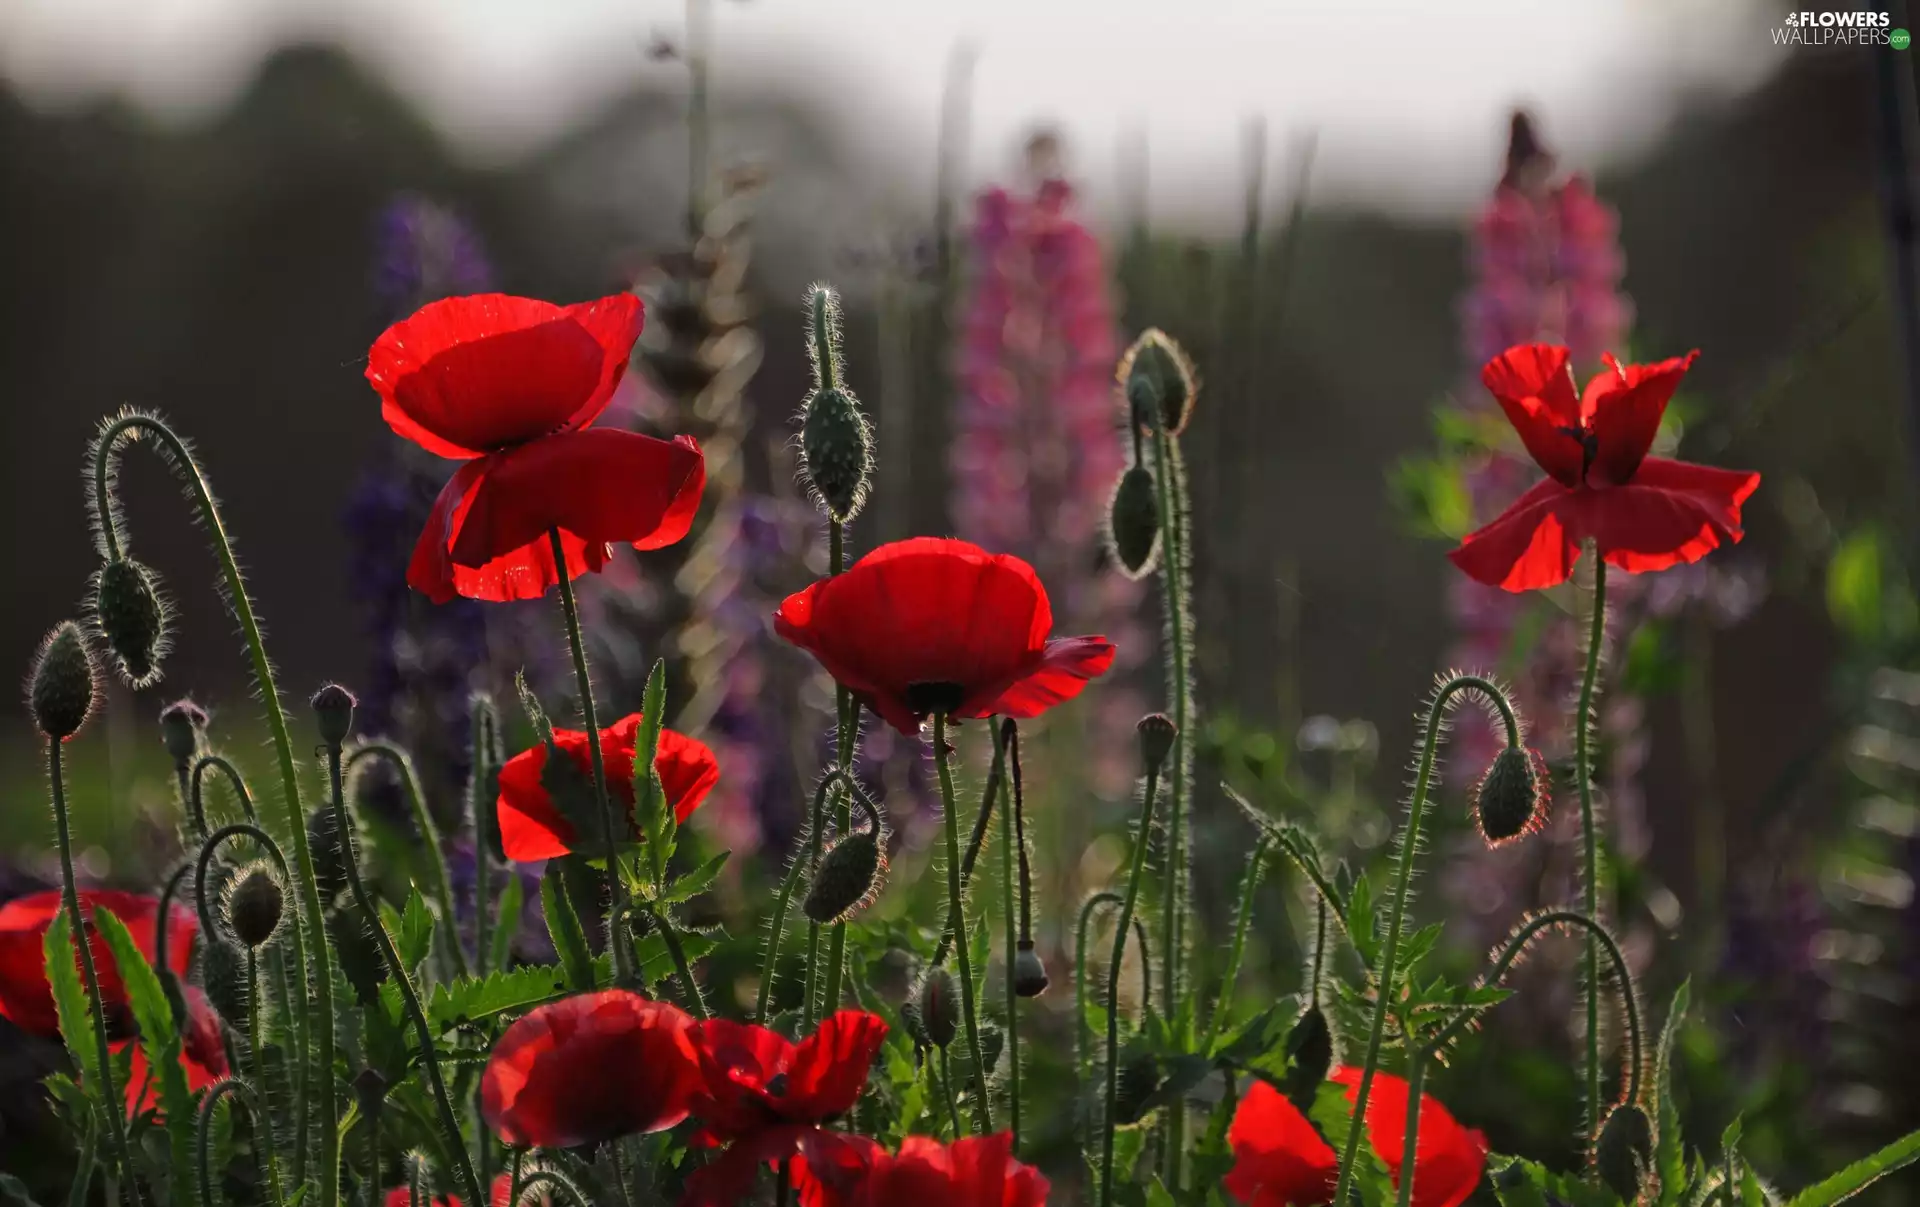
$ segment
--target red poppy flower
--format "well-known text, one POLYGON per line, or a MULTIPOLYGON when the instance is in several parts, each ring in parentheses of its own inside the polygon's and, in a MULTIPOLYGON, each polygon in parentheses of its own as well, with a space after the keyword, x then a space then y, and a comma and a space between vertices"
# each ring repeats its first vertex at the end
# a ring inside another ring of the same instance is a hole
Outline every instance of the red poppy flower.
MULTIPOLYGON (((182 988, 188 1007, 188 1021, 182 1035, 182 1065, 190 1093, 196 1093, 228 1075, 229 1069, 223 1040, 221 1020, 202 991, 194 985, 183 983, 182 988)), ((159 1084, 149 1073, 145 1052, 137 1040, 127 1040, 113 1048, 132 1047, 128 1082, 123 1090, 130 1115, 160 1108, 159 1084)))
POLYGON ((1107 671, 1115 653, 1112 643, 1099 636, 1049 638, 1053 618, 1047 594, 1032 567, 1014 556, 991 554, 963 540, 917 538, 879 546, 847 570, 788 597, 775 614, 775 628, 784 639, 812 653, 834 678, 902 733, 916 734, 923 719, 938 711, 953 717, 1032 717, 1079 694, 1087 681, 1107 671))
MULTIPOLYGON (((1338 1156, 1307 1118, 1280 1092, 1264 1082, 1255 1082, 1240 1103, 1228 1134, 1236 1164, 1225 1180, 1225 1188, 1248 1207, 1317 1207, 1330 1202, 1337 1187, 1338 1156)), ((1488 1149, 1482 1133, 1462 1127, 1436 1099, 1423 1094, 1412 1207, 1459 1207, 1473 1192, 1481 1178, 1488 1149)), ((1409 1087, 1403 1079, 1376 1070, 1369 1096, 1366 1125, 1369 1145, 1387 1167, 1397 1189, 1402 1171, 1409 1087)), ((1345 1087, 1350 1104, 1356 1097, 1361 1069, 1342 1066, 1331 1073, 1330 1080, 1345 1087)))
MULTIPOLYGON (((490 1188, 490 1207, 508 1207, 511 1194, 511 1177, 508 1173, 496 1176, 490 1188)), ((384 1207, 411 1207, 411 1191, 407 1186, 389 1189, 384 1198, 384 1207)), ((456 1196, 448 1195, 431 1199, 432 1207, 463 1207, 462 1200, 456 1196)))
MULTIPOLYGON (((504 852, 509 860, 525 862, 556 857, 571 852, 578 836, 572 823, 565 818, 543 782, 550 747, 542 742, 510 759, 500 771, 497 810, 504 852)), ((661 729, 654 765, 677 820, 683 822, 698 808, 718 781, 720 771, 713 752, 702 742, 667 729, 661 729)), ((609 789, 632 825, 633 777, 636 738, 642 718, 637 712, 601 731, 601 747, 609 789)), ((572 760, 583 776, 591 776, 591 755, 586 732, 554 729, 554 743, 572 760)))
POLYGON ((693 1019, 671 1004, 648 1000, 628 990, 614 989, 572 996, 537 1008, 512 1024, 495 1045, 482 1078, 482 1114, 489 1127, 508 1145, 565 1148, 669 1128, 684 1120, 701 1072, 693 1045, 693 1019))
POLYGON ((1478 581, 1517 592, 1552 586, 1569 579, 1582 543, 1591 538, 1604 561, 1635 574, 1695 561, 1720 545, 1742 539, 1740 507, 1759 485, 1758 473, 1726 470, 1647 456, 1667 404, 1698 352, 1652 365, 1623 365, 1606 356, 1607 369, 1577 397, 1566 347, 1538 344, 1513 347, 1488 363, 1481 375, 1536 462, 1549 475, 1449 554, 1456 566, 1478 581))
POLYGON ((889 1154, 878 1144, 863 1136, 823 1133, 809 1140, 793 1164, 793 1178, 802 1207, 982 1207, 1044 1207, 1050 1183, 1039 1171, 1014 1159, 1010 1132, 993 1135, 961 1138, 947 1146, 928 1136, 906 1136, 897 1154, 889 1154))
MULTIPOLYGON (((12 900, 0 908, 0 1014, 25 1031, 50 1038, 58 1037, 58 1018, 45 973, 44 937, 55 916, 64 908, 60 890, 48 890, 12 900)), ((82 890, 79 894, 83 916, 88 919, 92 954, 111 1033, 123 1039, 134 1031, 125 989, 104 939, 91 929, 92 911, 103 906, 126 925, 134 941, 149 961, 154 959, 159 902, 151 896, 108 890, 82 890)), ((178 977, 186 977, 198 926, 191 912, 176 904, 170 908, 168 961, 178 977)))
POLYGON ((812 1036, 797 1044, 764 1027, 711 1018, 695 1025, 701 1085, 694 1093, 691 1110, 704 1126, 695 1143, 709 1145, 729 1144, 727 1151, 688 1180, 686 1207, 725 1207, 749 1192, 759 1168, 789 1156, 824 1123, 852 1109, 865 1086, 873 1060, 887 1033, 887 1024, 876 1015, 844 1009, 823 1020, 812 1036))
POLYGON ((615 429, 585 430, 612 399, 643 323, 643 305, 629 293, 566 307, 510 295, 486 294, 435 301, 384 332, 371 348, 366 376, 382 398, 382 415, 395 432, 439 456, 465 461, 438 497, 409 564, 408 583, 440 604, 458 595, 495 601, 536 598, 560 580, 547 534, 560 530, 568 579, 604 566, 615 543, 651 550, 678 542, 690 528, 704 485, 704 460, 690 437, 669 442, 615 429))

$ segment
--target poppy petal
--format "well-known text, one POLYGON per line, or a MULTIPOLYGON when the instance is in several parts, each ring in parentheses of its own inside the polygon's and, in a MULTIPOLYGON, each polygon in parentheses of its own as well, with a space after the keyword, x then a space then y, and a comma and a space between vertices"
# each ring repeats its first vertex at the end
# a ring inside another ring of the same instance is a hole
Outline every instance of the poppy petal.
POLYGON ((602 370, 599 382, 586 404, 572 415, 564 426, 567 431, 587 428, 604 410, 613 397, 631 361, 634 346, 644 326, 644 307, 641 299, 632 293, 621 293, 592 301, 566 306, 564 312, 595 339, 602 349, 602 370))
POLYGON ((1105 673, 1111 665, 1115 655, 1114 644, 1100 635, 1048 640, 1040 660, 1011 684, 982 702, 970 701, 955 712, 957 716, 982 717, 1001 714, 1017 718, 1030 718, 1077 696, 1089 681, 1105 673))
POLYGON ((689 438, 669 442, 615 429, 597 429, 548 437, 493 457, 462 508, 450 519, 451 559, 456 566, 478 569, 534 543, 544 544, 553 528, 575 537, 591 550, 613 543, 626 543, 640 549, 659 548, 684 538, 698 507, 705 477, 703 456, 689 438))
MULTIPOLYGON (((58 1036, 57 1012, 45 976, 44 937, 54 918, 65 908, 62 891, 55 889, 29 894, 0 905, 0 1014, 25 1031, 51 1038, 58 1036)), ((126 925, 137 946, 150 962, 156 958, 157 898, 145 895, 105 889, 83 889, 78 893, 84 917, 90 919, 95 908, 106 907, 126 925)), ((127 1012, 125 990, 105 940, 95 932, 90 943, 102 994, 116 1027, 127 1012)), ((175 903, 169 910, 168 963, 182 979, 187 975, 198 930, 194 914, 175 903)))
MULTIPOLYGON (((1482 1178, 1488 1147, 1483 1134, 1461 1126, 1437 1099, 1422 1094, 1411 1207, 1458 1207, 1472 1194, 1482 1178)), ((1377 1070, 1369 1094, 1366 1123, 1368 1142, 1386 1166, 1397 1188, 1402 1175, 1410 1087, 1404 1079, 1377 1070)), ((1349 1104, 1356 1100, 1363 1070, 1342 1066, 1331 1073, 1328 1079, 1345 1087, 1349 1104)))
MULTIPOLYGON (((439 455, 463 459, 520 444, 578 424, 574 417, 604 407, 603 382, 610 372, 617 385, 618 371, 608 364, 623 314, 633 334, 625 340, 628 351, 639 332, 640 310, 637 298, 610 298, 573 312, 540 300, 501 294, 483 294, 438 300, 384 331, 371 348, 366 376, 382 398, 383 416, 396 433, 439 455)), ((627 353, 616 357, 623 372, 627 353)))
POLYGON ((781 1126, 767 1129, 734 1142, 714 1160, 688 1176, 679 1207, 736 1207, 750 1197, 760 1170, 795 1154, 805 1137, 817 1129, 801 1126, 781 1126))
POLYGON ((801 1207, 850 1207, 863 1182, 877 1165, 887 1160, 888 1156, 881 1145, 864 1135, 823 1130, 817 1130, 802 1138, 791 1168, 793 1184, 801 1207))
MULTIPOLYGON (((544 780, 550 749, 539 742, 502 765, 496 806, 504 852, 511 861, 526 862, 557 857, 574 851, 578 838, 577 829, 556 805, 544 780)), ((715 755, 704 743, 669 729, 661 730, 654 764, 677 821, 685 822, 716 786, 720 772, 715 755)), ((634 750, 642 715, 635 713, 600 731, 603 764, 614 803, 628 819, 630 837, 639 838, 632 821, 634 750)), ((585 731, 554 729, 554 745, 573 762, 583 776, 591 775, 591 751, 585 731)))
MULTIPOLYGON (((463 464, 440 494, 412 554, 407 583, 436 603, 446 603, 457 596, 498 602, 539 598, 558 581, 548 540, 543 538, 510 551, 475 569, 455 564, 448 548, 472 504, 477 486, 497 460, 491 456, 463 464)), ((604 566, 609 555, 605 545, 591 546, 569 532, 561 533, 569 580, 604 566)))
POLYGON ((1604 358, 1608 369, 1590 383, 1581 403, 1598 448, 1585 476, 1588 483, 1600 487, 1623 485, 1631 481, 1654 441, 1667 404, 1698 354, 1697 349, 1682 358, 1669 359, 1652 365, 1619 365, 1610 354, 1604 358))
POLYGON ((1576 492, 1562 514, 1577 538, 1590 537, 1607 562, 1633 573, 1659 571, 1677 564, 1696 561, 1723 544, 1737 543, 1743 535, 1739 515, 1740 503, 1758 486, 1758 475, 1649 458, 1631 484, 1602 491, 1576 492))
POLYGON ((1566 487, 1580 484, 1584 462, 1584 448, 1577 434, 1579 426, 1579 407, 1569 366, 1570 353, 1565 347, 1542 344, 1514 346, 1488 362, 1482 372, 1482 381, 1497 400, 1531 456, 1542 469, 1566 487))
POLYGON ((1486 526, 1466 536, 1448 556, 1457 567, 1476 580, 1514 593, 1554 586, 1569 579, 1579 554, 1577 539, 1560 512, 1581 492, 1571 491, 1550 477, 1535 485, 1486 526))
POLYGON ((1337 1156, 1304 1115, 1281 1092, 1265 1082, 1255 1080, 1237 1108, 1227 1136, 1236 1161, 1224 1181, 1225 1189, 1241 1202, 1256 1207, 1291 1207, 1328 1202, 1336 1190, 1337 1156))
POLYGON ((814 1033, 798 1045, 787 1068, 788 1084, 784 1097, 791 1116, 823 1121, 851 1110, 866 1085, 873 1060, 888 1032, 888 1025, 878 1016, 861 1011, 841 1010, 821 1022, 814 1033))

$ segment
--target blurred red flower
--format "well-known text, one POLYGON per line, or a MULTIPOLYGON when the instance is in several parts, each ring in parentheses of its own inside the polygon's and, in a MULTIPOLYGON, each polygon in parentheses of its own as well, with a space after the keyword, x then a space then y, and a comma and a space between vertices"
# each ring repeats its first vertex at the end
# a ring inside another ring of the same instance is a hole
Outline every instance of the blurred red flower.
POLYGON ((693 1043, 693 1020, 677 1007, 617 988, 573 996, 537 1008, 512 1024, 496 1043, 483 1074, 481 1112, 488 1125, 506 1145, 563 1148, 596 1143, 624 1135, 660 1131, 682 1122, 701 1075, 693 1043))
POLYGON ((749 1192, 759 1168, 793 1155, 801 1143, 819 1131, 819 1125, 851 1110, 865 1087, 872 1062, 887 1034, 887 1024, 876 1015, 844 1009, 823 1020, 812 1036, 797 1044, 764 1027, 717 1019, 700 1022, 693 1029, 702 1083, 692 1096, 691 1111, 703 1126, 694 1143, 710 1146, 729 1144, 726 1152, 690 1177, 683 1203, 691 1207, 727 1207, 749 1192))
POLYGON ((395 432, 438 456, 465 461, 440 494, 410 561, 408 583, 438 603, 460 596, 495 601, 537 598, 559 580, 547 533, 560 530, 568 579, 605 566, 614 542, 649 550, 672 544, 687 534, 704 489, 704 458, 688 436, 669 442, 615 429, 585 430, 613 398, 643 324, 643 304, 629 293, 566 307, 499 293, 436 300, 385 331, 371 347, 366 375, 382 399, 382 415, 395 432))
POLYGON ((1028 719, 1078 695, 1087 681, 1107 671, 1115 653, 1112 643, 1099 636, 1051 638, 1052 614, 1046 590, 1029 564, 1011 555, 993 555, 972 544, 951 539, 917 538, 879 546, 839 576, 826 578, 787 598, 775 614, 775 629, 784 639, 812 653, 833 677, 902 733, 913 735, 932 712, 975 718, 998 714, 1028 719))
MULTIPOLYGON (((511 1175, 502 1173, 494 1179, 489 1192, 490 1207, 508 1207, 511 1194, 511 1175)), ((411 1193, 407 1186, 389 1189, 384 1198, 384 1207, 410 1207, 411 1193)), ((432 1207, 463 1207, 462 1200, 456 1196, 449 1195, 432 1198, 432 1207)))
MULTIPOLYGON (((549 745, 540 743, 510 759, 500 771, 497 810, 503 847, 508 860, 527 862, 570 854, 579 835, 554 801, 543 779, 550 753, 549 745)), ((699 807, 719 780, 719 768, 713 752, 701 741, 662 728, 654 762, 668 803, 682 823, 699 807)), ((601 746, 609 790, 632 827, 633 777, 636 737, 643 717, 636 712, 601 730, 601 746)), ((554 743, 575 764, 583 777, 591 775, 591 756, 586 731, 554 729, 554 743)))
POLYGON ((930 1136, 906 1136, 896 1156, 865 1136, 829 1133, 811 1139, 793 1163, 793 1178, 802 1207, 991 1207, 1044 1207, 1050 1183, 1039 1171, 1014 1159, 1010 1132, 962 1138, 947 1146, 930 1136))
MULTIPOLYGON (((44 937, 55 916, 64 908, 60 890, 49 890, 14 899, 0 907, 0 1014, 26 1032, 54 1039, 59 1034, 57 1014, 45 973, 44 937)), ((111 1036, 127 1038, 134 1029, 124 986, 104 939, 92 930, 91 919, 95 908, 105 908, 125 924, 136 944, 150 962, 155 959, 159 903, 155 897, 112 890, 80 890, 79 895, 83 915, 88 921, 92 953, 111 1036)), ((183 980, 189 967, 198 925, 192 913, 176 904, 169 909, 168 963, 183 980)))
POLYGON ((1569 579, 1583 541, 1591 538, 1604 561, 1632 573, 1655 571, 1699 559, 1721 544, 1738 542, 1742 536, 1740 507, 1759 485, 1760 475, 1647 456, 1668 402, 1698 353, 1649 365, 1623 365, 1604 356, 1608 369, 1577 396, 1567 348, 1535 343, 1511 348, 1485 365, 1481 378, 1500 404, 1533 459, 1549 476, 1519 497, 1498 518, 1466 537, 1450 556, 1455 565, 1480 582, 1517 592, 1553 586, 1569 579))
MULTIPOLYGON (((1304 1115, 1278 1089, 1257 1080, 1240 1103, 1228 1135, 1236 1163, 1223 1184, 1235 1198, 1251 1207, 1318 1207, 1331 1201, 1336 1188, 1338 1156, 1304 1115)), ((1460 1207, 1480 1182, 1488 1149, 1482 1133, 1462 1127, 1435 1098, 1423 1094, 1412 1207, 1460 1207)), ((1390 1172, 1397 1189, 1403 1164, 1409 1086, 1405 1080, 1377 1070, 1370 1093, 1366 1123, 1368 1143, 1390 1172)), ((1328 1079, 1344 1087, 1349 1104, 1356 1099, 1361 1069, 1341 1066, 1328 1079)))
MULTIPOLYGON (((188 1022, 182 1033, 181 1063, 190 1093, 196 1093, 228 1075, 229 1069, 223 1039, 222 1021, 203 992, 196 986, 184 983, 181 987, 188 1007, 188 1022)), ((113 1045, 116 1052, 125 1047, 132 1047, 128 1084, 122 1087, 130 1116, 149 1109, 158 1110, 160 1103, 159 1084, 150 1074, 145 1052, 136 1039, 113 1045)))

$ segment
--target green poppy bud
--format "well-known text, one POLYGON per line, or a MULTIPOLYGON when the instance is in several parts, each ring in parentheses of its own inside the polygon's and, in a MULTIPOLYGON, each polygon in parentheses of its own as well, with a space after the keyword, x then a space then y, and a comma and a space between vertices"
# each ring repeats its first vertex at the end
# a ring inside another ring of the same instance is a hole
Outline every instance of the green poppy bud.
POLYGON ((310 704, 313 711, 324 743, 331 748, 341 746, 351 732, 357 700, 350 691, 335 682, 324 685, 311 699, 310 704))
POLYGON ((1151 573, 1156 564, 1160 534, 1155 482, 1151 472, 1142 465, 1128 467, 1119 479, 1109 502, 1107 535, 1115 562, 1127 577, 1137 579, 1151 573))
POLYGON ((60 624, 45 638, 35 658, 29 684, 29 702, 37 727, 51 740, 64 741, 80 729, 90 715, 96 693, 96 673, 91 651, 78 625, 68 621, 60 624))
POLYGON ((255 864, 241 871, 229 890, 227 897, 227 922, 235 937, 247 948, 257 950, 270 942, 278 928, 283 912, 285 893, 279 877, 269 865, 255 864))
POLYGON ((960 1020, 960 1006, 956 981, 945 967, 935 966, 926 971, 915 996, 916 1006, 921 1027, 928 1042, 933 1046, 945 1049, 957 1036, 960 1020))
POLYGON ((809 888, 803 907, 808 919, 823 924, 842 919, 870 902, 881 870, 885 862, 875 835, 870 831, 859 831, 842 838, 825 854, 809 888))
POLYGON ((159 593, 155 574, 141 563, 125 558, 116 558, 103 566, 96 577, 94 599, 95 623, 115 657, 121 676, 134 688, 146 687, 160 678, 160 663, 166 649, 168 610, 159 593))
POLYGON ((186 770, 202 751, 209 719, 207 712, 190 699, 182 699, 166 706, 160 714, 160 725, 163 744, 177 769, 186 770))
POLYGON ((209 1001, 228 1024, 237 1029, 248 1027, 248 1009, 245 959, 240 949, 218 934, 203 935, 200 950, 202 986, 209 1001))
POLYGON ((1287 1097, 1297 1105, 1304 1103, 1310 1107, 1332 1064, 1332 1037, 1327 1017, 1315 1004, 1299 1018, 1287 1037, 1286 1045, 1289 1067, 1285 1082, 1287 1097))
POLYGON ((1021 940, 1017 945, 1011 974, 1013 978, 1015 992, 1018 996, 1030 998, 1040 996, 1049 986, 1050 980, 1043 961, 1034 948, 1034 944, 1029 940, 1021 940))
POLYGON ((1130 347, 1119 362, 1117 376, 1133 413, 1133 422, 1149 433, 1157 427, 1176 437, 1184 430, 1190 420, 1197 396, 1198 385, 1191 361, 1177 343, 1158 329, 1147 329, 1130 347))
POLYGON ((1549 801, 1549 777, 1541 754, 1524 747, 1508 746, 1500 751, 1476 787, 1474 797, 1475 818, 1488 845, 1497 846, 1538 830, 1544 823, 1549 801))
POLYGON ((828 387, 815 391, 806 402, 803 412, 801 440, 802 470, 806 481, 833 518, 845 523, 857 515, 865 501, 873 466, 871 429, 852 392, 843 388, 828 387))
POLYGON ((1150 771, 1155 770, 1162 766, 1172 750, 1178 730, 1173 721, 1164 714, 1154 713, 1144 717, 1136 724, 1143 762, 1150 771))

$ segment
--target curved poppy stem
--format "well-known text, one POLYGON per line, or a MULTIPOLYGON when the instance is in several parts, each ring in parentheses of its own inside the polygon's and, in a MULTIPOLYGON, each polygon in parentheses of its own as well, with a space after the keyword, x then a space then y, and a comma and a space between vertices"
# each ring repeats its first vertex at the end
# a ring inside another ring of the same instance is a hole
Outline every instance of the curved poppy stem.
MULTIPOLYGON (((1593 550, 1595 575, 1584 672, 1576 719, 1576 779, 1581 809, 1583 860, 1583 907, 1588 917, 1598 922, 1600 866, 1592 794, 1592 754, 1593 706, 1606 612, 1606 562, 1593 550)), ((1584 1133, 1589 1145, 1597 1138, 1601 1116, 1600 1023, 1598 975, 1598 943, 1590 930, 1585 943, 1583 966, 1586 1026, 1584 1075, 1587 1117, 1584 1133)))
POLYGON ((206 480, 186 443, 156 416, 134 412, 121 415, 106 426, 94 444, 92 508, 100 542, 109 559, 120 556, 122 519, 113 486, 121 444, 145 436, 154 439, 162 459, 189 490, 221 568, 225 587, 223 595, 245 638, 258 693, 265 708, 279 764, 287 827, 292 836, 301 908, 300 924, 315 937, 312 969, 305 969, 314 994, 308 1008, 299 1012, 300 1025, 319 1068, 327 1071, 319 1080, 318 1110, 323 1120, 319 1158, 319 1189, 313 1207, 338 1207, 340 1170, 336 1088, 334 1084, 333 961, 324 937, 324 918, 301 803, 298 772, 287 722, 257 619, 219 509, 206 480))
MULTIPOLYGON (((809 822, 810 832, 802 836, 804 850, 795 854, 780 887, 771 919, 767 946, 763 957, 760 984, 756 1008, 755 1020, 764 1024, 767 1019, 773 981, 790 903, 803 871, 808 868, 810 862, 817 863, 817 853, 810 856, 806 852, 812 851, 813 835, 818 833, 819 825, 824 816, 826 792, 840 780, 837 772, 829 772, 817 785, 809 822)), ((812 1012, 812 967, 810 959, 805 974, 805 1012, 812 1012)), ((809 932, 817 937, 817 931, 809 932)))
MULTIPOLYGON (((1364 1122, 1383 1041, 1387 1012, 1395 996, 1394 984, 1415 859, 1419 849, 1420 832, 1428 802, 1443 718, 1453 698, 1466 691, 1478 692, 1494 703, 1504 722, 1509 746, 1519 746, 1519 721, 1503 691, 1491 681, 1478 675, 1456 675, 1444 681, 1434 693, 1423 728, 1423 747, 1406 825, 1399 836, 1396 880, 1387 933, 1374 976, 1375 1007, 1351 1117, 1364 1122)), ((1341 1160, 1334 1203, 1346 1203, 1361 1135, 1365 1129, 1363 1124, 1350 1127, 1341 1160)))
MULTIPOLYGON (((1408 1096, 1401 1168, 1397 1198, 1397 1207, 1411 1207, 1417 1177, 1419 1124, 1427 1062, 1419 1045, 1409 1045, 1408 1096)), ((1364 1130, 1364 1123, 1356 1115, 1356 1122, 1350 1125, 1353 1130, 1364 1130)))
POLYGON ((447 942, 458 976, 467 976, 469 965, 458 933, 457 916, 439 827, 426 803, 411 756, 404 748, 388 741, 375 740, 358 743, 345 757, 345 772, 349 775, 362 763, 375 759, 386 762, 395 772, 400 780, 423 844, 427 849, 432 891, 438 905, 447 942))
MULTIPOLYGON (((836 683, 836 752, 838 765, 843 774, 851 775, 858 738, 860 705, 847 688, 836 683)), ((845 957, 847 921, 834 922, 831 928, 823 1010, 828 1015, 838 1008, 845 957)), ((839 519, 830 519, 830 575, 837 575, 843 571, 845 562, 844 525, 839 519)), ((851 825, 852 792, 850 787, 835 800, 834 815, 835 834, 845 836, 851 825)), ((822 372, 828 375, 833 374, 832 357, 827 356, 822 372)))
POLYGON ((437 1108, 445 1146, 451 1151, 463 1193, 473 1204, 486 1201, 464 1141, 458 1119, 441 1070, 432 1028, 413 982, 411 971, 402 959, 372 897, 360 876, 351 821, 345 806, 341 746, 330 742, 326 749, 332 804, 344 867, 351 893, 389 968, 393 980, 400 990, 404 1008, 415 1028, 418 1051, 437 1108))
MULTIPOLYGON (((1103 904, 1118 907, 1125 899, 1121 893, 1111 890, 1103 890, 1089 896, 1083 905, 1077 921, 1075 954, 1076 1022, 1076 1070, 1083 1084, 1091 1080, 1090 1029, 1086 1024, 1086 999, 1088 930, 1094 911, 1103 904)), ((1132 921, 1136 949, 1140 954, 1141 982, 1141 1003, 1150 1006, 1152 995, 1152 968, 1146 928, 1137 915, 1132 921)))
POLYGON ((986 1090, 987 1070, 980 1034, 971 956, 967 939, 960 865, 962 857, 958 829, 958 809, 947 739, 947 719, 945 713, 935 712, 933 719, 933 739, 938 775, 942 794, 947 853, 947 871, 949 902, 948 928, 952 936, 961 987, 964 1024, 980 1090, 975 1099, 975 1114, 982 1134, 993 1133, 991 1107, 986 1090))
POLYGON ((711 1016, 698 982, 694 977, 678 933, 664 910, 652 905, 647 905, 647 914, 650 922, 658 929, 683 990, 691 1013, 699 1020, 706 1020, 711 1016))
MULTIPOLYGON (((215 1207, 218 1201, 213 1191, 210 1148, 212 1115, 220 1102, 227 1097, 237 1098, 247 1110, 256 1129, 260 1129, 266 1114, 259 1094, 245 1082, 235 1077, 226 1077, 212 1085, 201 1098, 197 1114, 196 1140, 198 1204, 202 1207, 215 1207)), ((269 1149, 264 1175, 268 1181, 272 1202, 276 1207, 286 1201, 269 1149)))
POLYGON ((633 976, 631 944, 622 937, 620 919, 630 906, 627 886, 617 852, 618 837, 621 831, 608 787, 596 710, 576 601, 568 573, 564 545, 558 527, 548 530, 549 543, 559 587, 573 664, 579 689, 584 727, 587 733, 593 782, 601 813, 610 892, 607 931, 608 946, 612 953, 618 984, 631 985, 633 976))
POLYGON ((1141 814, 1134 840, 1127 887, 1117 920, 1113 954, 1107 973, 1106 1059, 1101 1168, 1100 1207, 1110 1207, 1114 1200, 1115 1115, 1119 1072, 1118 1061, 1119 1037, 1118 993, 1126 936, 1137 903, 1151 831, 1159 783, 1160 762, 1155 761, 1147 767, 1141 814))
POLYGON ((191 818, 197 835, 204 840, 208 832, 204 803, 204 780, 207 770, 216 770, 225 775, 247 821, 258 824, 258 814, 250 792, 241 773, 231 761, 217 754, 205 754, 196 759, 190 771, 188 802, 191 818))
MULTIPOLYGON (((108 1132, 116 1161, 122 1172, 126 1201, 133 1207, 139 1207, 142 1202, 126 1130, 126 1114, 114 1083, 112 1059, 105 1010, 87 922, 81 910, 71 850, 70 824, 65 794, 61 740, 48 742, 49 775, 62 875, 62 896, 74 945, 78 948, 93 1028, 99 1068, 101 1108, 108 1120, 108 1132)), ((69 1044, 77 1048, 83 1042, 78 1036, 68 1036, 69 1044)), ((169 920, 163 914, 156 923, 164 931, 169 920)))

